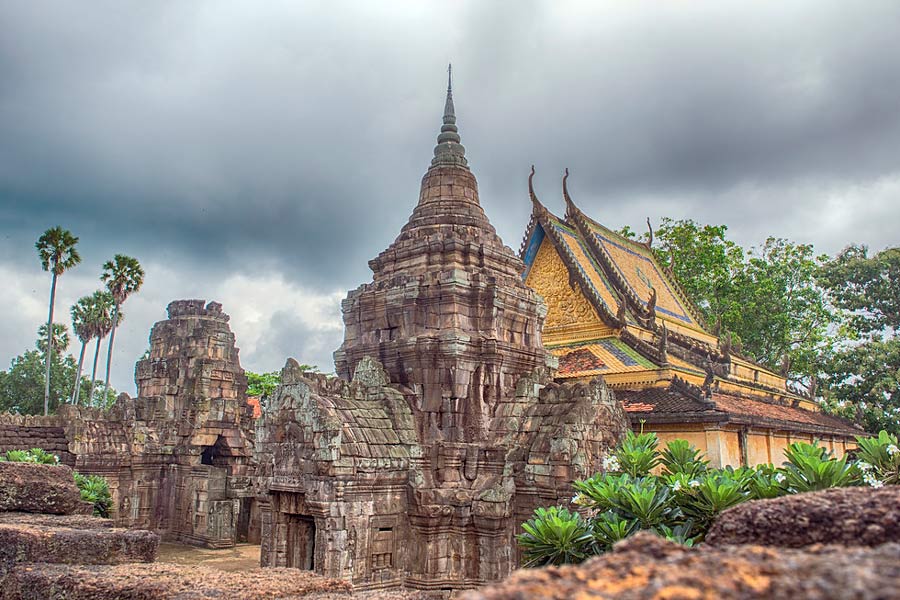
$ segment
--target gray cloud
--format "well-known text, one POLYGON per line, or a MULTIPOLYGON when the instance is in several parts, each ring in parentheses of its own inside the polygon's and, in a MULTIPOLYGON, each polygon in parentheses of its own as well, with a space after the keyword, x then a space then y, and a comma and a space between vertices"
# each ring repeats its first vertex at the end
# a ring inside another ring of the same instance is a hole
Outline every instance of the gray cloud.
POLYGON ((81 236, 86 263, 63 280, 61 303, 93 289, 101 262, 117 251, 136 255, 149 267, 145 289, 133 301, 115 372, 118 387, 131 389, 131 354, 140 355, 151 323, 163 317, 165 303, 176 297, 216 297, 233 316, 245 365, 260 369, 278 368, 288 354, 330 370, 330 354, 340 339, 339 294, 370 278, 366 263, 391 241, 412 209, 439 125, 446 61, 453 60, 461 134, 480 184, 483 205, 507 244, 517 248, 530 208, 525 191, 528 166, 536 163, 538 192, 551 209, 562 211, 558 179, 568 166, 572 193, 585 210, 613 227, 668 215, 729 224, 735 239, 751 245, 772 234, 802 240, 830 253, 855 240, 878 248, 897 243, 900 139, 900 6, 888 0, 857 5, 828 1, 784 3, 696 2, 685 4, 572 2, 278 4, 208 3, 0 3, 0 268, 14 283, 0 298, 11 317, 0 328, 0 363, 29 346, 47 291, 31 246, 42 230, 59 222, 81 236), (259 302, 263 293, 279 295, 278 302, 259 302), (263 291, 234 289, 237 280, 263 291))

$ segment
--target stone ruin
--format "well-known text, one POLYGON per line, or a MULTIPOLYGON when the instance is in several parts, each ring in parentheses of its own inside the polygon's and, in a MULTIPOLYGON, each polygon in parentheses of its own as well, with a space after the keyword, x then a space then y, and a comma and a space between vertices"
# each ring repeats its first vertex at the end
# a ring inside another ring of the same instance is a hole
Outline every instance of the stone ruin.
POLYGON ((448 91, 443 124, 432 164, 423 178, 419 202, 394 243, 370 262, 374 280, 349 293, 342 306, 346 338, 335 356, 338 378, 306 373, 290 358, 274 395, 265 401, 263 415, 254 422, 233 333, 219 303, 196 300, 175 301, 168 306, 168 318, 152 327, 149 356, 139 361, 135 370, 138 398, 122 395, 108 412, 64 405, 54 417, 0 416, 0 450, 40 446, 54 449, 80 472, 106 476, 113 494, 115 524, 157 531, 163 539, 213 547, 230 546, 239 541, 260 542, 262 566, 304 569, 350 583, 358 590, 407 587, 441 595, 504 578, 520 563, 515 536, 536 507, 569 502, 572 480, 592 475, 628 428, 624 410, 601 380, 559 385, 551 379, 557 361, 545 351, 540 337, 546 310, 542 299, 522 281, 523 262, 501 240, 479 204, 477 181, 468 166, 455 123, 452 94, 448 91))
POLYGON ((168 320, 157 323, 151 331, 149 356, 139 361, 134 372, 139 396, 133 399, 123 394, 108 411, 65 405, 52 417, 0 415, 0 450, 42 447, 58 453, 62 461, 82 473, 101 475, 108 480, 114 502, 112 514, 117 525, 158 531, 168 540, 213 547, 232 546, 236 540, 257 541, 259 528, 250 476, 253 471, 253 424, 246 401, 246 380, 226 315, 219 303, 184 299, 168 305, 168 320))
POLYGON ((449 89, 443 123, 432 164, 422 180, 419 202, 394 243, 370 262, 374 280, 349 293, 342 306, 346 337, 335 358, 339 379, 305 373, 290 359, 256 430, 260 481, 268 481, 267 500, 261 503, 263 565, 312 569, 327 576, 351 580, 358 589, 400 586, 445 592, 472 587, 507 576, 520 562, 514 536, 536 507, 569 502, 572 480, 597 472, 608 449, 614 446, 626 429, 625 413, 601 380, 559 386, 550 378, 554 361, 541 344, 544 303, 522 280, 523 263, 499 238, 480 205, 476 179, 469 169, 456 127, 452 96, 449 89))

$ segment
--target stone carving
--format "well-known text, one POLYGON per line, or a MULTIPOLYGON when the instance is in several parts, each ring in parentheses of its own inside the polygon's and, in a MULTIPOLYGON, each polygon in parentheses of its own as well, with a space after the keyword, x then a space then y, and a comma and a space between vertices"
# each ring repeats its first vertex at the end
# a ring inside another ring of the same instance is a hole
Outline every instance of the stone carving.
POLYGON ((573 289, 563 289, 568 278, 567 270, 557 254, 548 246, 542 246, 536 256, 528 277, 528 284, 533 287, 539 287, 544 290, 543 299, 547 307, 547 313, 544 325, 545 330, 570 325, 592 323, 597 317, 593 308, 577 287, 573 289))
MULTIPOLYGON (((447 593, 503 578, 519 564, 515 536, 536 507, 569 502, 572 480, 600 471, 602 458, 624 433, 627 421, 622 407, 601 380, 563 385, 554 384, 549 366, 554 363, 540 341, 545 313, 555 326, 589 320, 593 310, 585 298, 561 304, 551 292, 544 303, 522 280, 523 263, 503 244, 480 207, 476 179, 467 166, 450 93, 433 163, 423 179, 418 204, 395 242, 370 262, 374 280, 350 292, 342 305, 345 328, 344 342, 335 355, 338 378, 298 372, 293 361, 286 363, 280 383, 257 429, 258 463, 272 466, 268 486, 269 497, 262 513, 262 565, 310 568, 324 575, 351 580, 358 589, 404 586, 447 593)), ((534 276, 564 272, 562 264, 541 263, 534 276)))
MULTIPOLYGON (((166 539, 216 547, 231 546, 235 541, 253 538, 253 514, 257 512, 249 477, 253 470, 253 433, 246 397, 246 378, 240 365, 234 337, 220 303, 181 299, 168 304, 168 319, 158 322, 151 331, 149 357, 138 362, 134 371, 139 396, 133 400, 123 393, 108 411, 64 405, 58 415, 32 422, 29 428, 18 427, 17 440, 27 435, 35 442, 27 447, 64 440, 66 452, 60 454, 81 473, 102 475, 108 479, 114 502, 112 514, 118 525, 156 530, 166 539)), ((0 425, 16 418, 2 417, 0 425)))

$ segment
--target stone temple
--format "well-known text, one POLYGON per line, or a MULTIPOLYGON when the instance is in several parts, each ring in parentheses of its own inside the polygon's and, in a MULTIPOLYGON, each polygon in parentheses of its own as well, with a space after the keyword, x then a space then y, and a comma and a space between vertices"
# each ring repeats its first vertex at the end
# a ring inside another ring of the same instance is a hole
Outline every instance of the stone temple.
POLYGON ((335 356, 338 378, 304 374, 291 359, 283 370, 281 383, 265 410, 256 438, 261 474, 269 482, 267 499, 261 507, 262 564, 313 569, 328 576, 350 579, 358 589, 399 586, 446 591, 470 587, 507 576, 519 563, 514 536, 536 507, 569 502, 572 480, 591 475, 627 428, 624 411, 600 380, 559 385, 550 378, 556 360, 542 347, 541 332, 546 310, 542 300, 522 279, 523 263, 497 235, 479 203, 477 181, 469 167, 456 124, 452 92, 448 86, 443 122, 431 164, 423 178, 418 203, 394 243, 370 262, 374 280, 349 293, 342 305, 346 338, 335 356))
POLYGON ((355 589, 414 588, 442 596, 506 577, 520 562, 515 536, 537 506, 569 505, 572 481, 602 470, 602 460, 630 426, 655 430, 663 440, 682 436, 707 452, 714 465, 779 462, 781 448, 794 440, 822 439, 840 454, 851 447, 857 427, 812 409, 810 400, 788 390, 784 377, 751 362, 704 323, 652 249, 622 238, 580 212, 563 187, 567 215, 557 218, 532 193, 533 215, 519 256, 503 244, 484 213, 456 123, 452 93, 448 85, 442 128, 415 207, 394 242, 370 262, 373 278, 348 294, 342 305, 346 337, 335 355, 337 378, 305 372, 289 358, 275 393, 265 400, 256 419, 228 317, 217 302, 178 300, 168 305, 168 318, 152 327, 149 356, 136 365, 137 399, 123 394, 109 411, 67 406, 51 417, 0 415, 0 451, 41 446, 80 472, 107 477, 113 497, 112 515, 117 525, 155 530, 165 540, 215 547, 259 542, 261 565, 305 569, 352 583, 355 589))

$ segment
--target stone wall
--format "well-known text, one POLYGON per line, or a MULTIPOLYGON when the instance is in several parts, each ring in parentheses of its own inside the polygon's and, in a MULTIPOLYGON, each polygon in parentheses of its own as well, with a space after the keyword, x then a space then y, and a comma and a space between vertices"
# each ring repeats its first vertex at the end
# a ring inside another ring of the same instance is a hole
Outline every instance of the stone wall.
POLYGON ((269 500, 262 508, 262 565, 311 569, 323 575, 350 580, 357 589, 404 587, 441 591, 472 587, 507 576, 520 562, 515 540, 521 522, 529 519, 535 507, 570 501, 572 480, 600 471, 602 459, 626 431, 624 410, 599 379, 587 384, 554 384, 544 368, 520 379, 511 398, 499 404, 483 442, 449 443, 424 436, 414 397, 407 387, 393 383, 379 361, 364 356, 350 381, 303 373, 291 358, 282 372, 282 381, 258 423, 259 484, 268 488, 269 500))
POLYGON ((4 453, 10 450, 22 450, 34 448, 40 448, 58 456, 61 463, 70 466, 75 466, 75 457, 69 450, 63 420, 59 415, 43 416, 20 415, 10 414, 0 414, 0 453, 4 453))
POLYGON ((246 378, 241 367, 234 337, 220 303, 181 299, 168 305, 168 319, 156 323, 150 334, 150 356, 138 362, 134 373, 139 395, 133 399, 123 393, 108 411, 65 405, 52 418, 0 415, 0 451, 8 445, 18 448, 40 447, 59 454, 62 461, 83 473, 106 476, 114 501, 112 515, 119 525, 160 531, 165 538, 215 547, 232 546, 237 539, 258 539, 258 534, 250 531, 255 502, 250 480, 255 468, 253 456, 254 435, 252 413, 246 402, 246 378))

